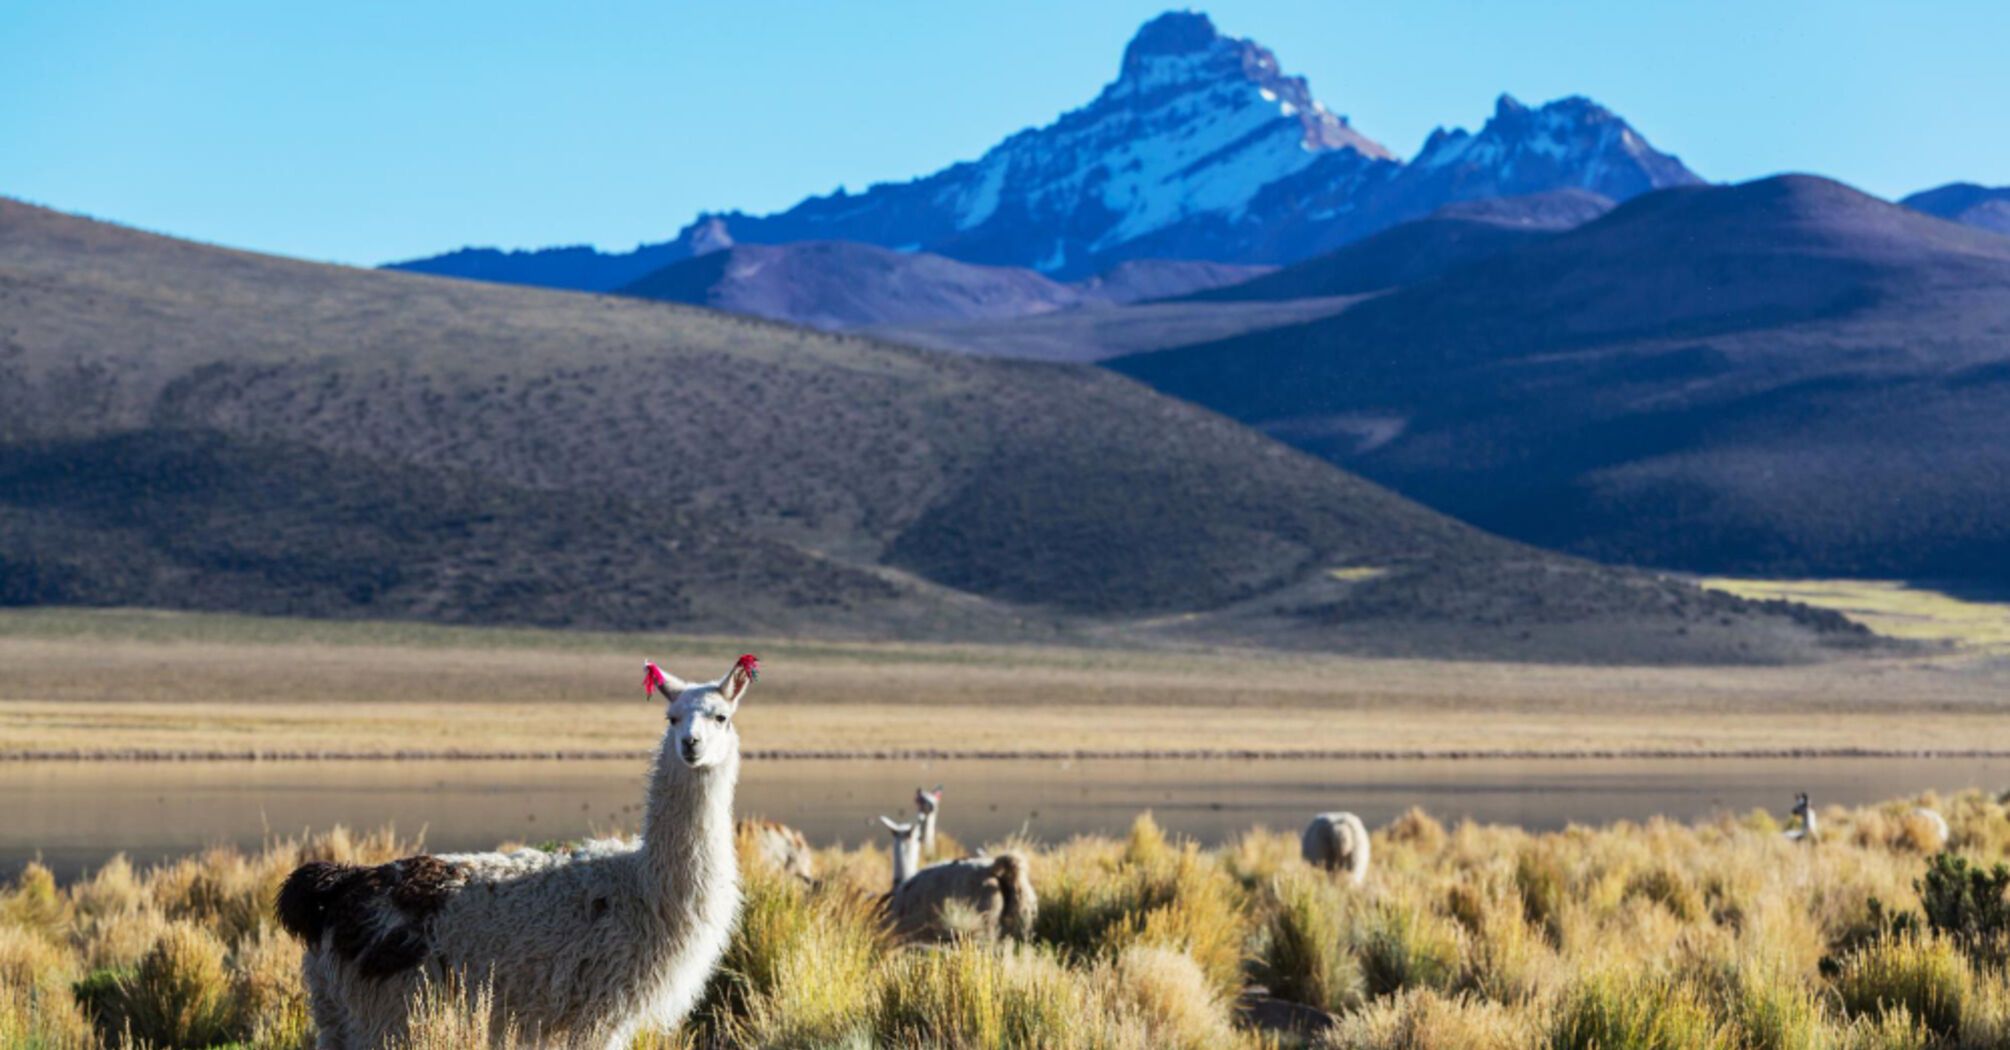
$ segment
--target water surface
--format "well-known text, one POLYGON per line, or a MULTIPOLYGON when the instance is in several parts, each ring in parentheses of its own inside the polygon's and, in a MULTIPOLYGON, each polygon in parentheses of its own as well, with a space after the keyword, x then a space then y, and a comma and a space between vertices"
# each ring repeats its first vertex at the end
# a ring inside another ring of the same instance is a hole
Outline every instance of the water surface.
MULTIPOLYGON (((1795 791, 1810 791, 1818 803, 1859 804, 1923 791, 2010 787, 2010 759, 1823 759, 1416 759, 1357 761, 1242 760, 948 761, 750 760, 744 764, 738 809, 795 824, 818 844, 884 839, 875 817, 910 813, 915 786, 947 784, 942 826, 966 843, 984 842, 1022 829, 1047 842, 1086 832, 1121 832, 1141 810, 1151 809, 1166 827, 1211 844, 1256 824, 1296 829, 1315 811, 1350 808, 1374 827, 1415 804, 1449 821, 1464 817, 1541 829, 1661 815, 1687 821, 1761 806, 1783 816, 1795 791)), ((645 763, 623 761, 0 762, 0 872, 9 875, 38 854, 67 879, 122 851, 137 862, 151 862, 222 842, 254 848, 267 837, 344 824, 363 829, 391 823, 437 850, 487 849, 504 839, 535 842, 635 827, 639 819, 645 763)))

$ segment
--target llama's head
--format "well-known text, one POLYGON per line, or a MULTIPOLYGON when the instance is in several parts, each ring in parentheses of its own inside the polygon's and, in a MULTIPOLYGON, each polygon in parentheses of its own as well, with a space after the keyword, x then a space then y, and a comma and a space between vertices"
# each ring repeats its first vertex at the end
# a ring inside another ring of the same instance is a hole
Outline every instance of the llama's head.
POLYGON ((892 853, 893 883, 896 889, 919 869, 921 848, 917 824, 909 822, 902 823, 883 815, 879 819, 893 835, 892 853))
POLYGON ((1809 796, 1805 792, 1797 794, 1795 804, 1791 811, 1792 815, 1796 817, 1805 818, 1810 810, 1809 796))
POLYGON ((922 815, 931 815, 937 812, 944 792, 943 786, 939 784, 932 790, 917 788, 915 799, 918 811, 922 815))
POLYGON ((732 720, 749 686, 758 677, 759 661, 752 653, 741 656, 723 677, 713 682, 687 683, 650 662, 645 663, 645 695, 661 692, 667 701, 666 715, 675 741, 675 753, 690 767, 700 769, 716 765, 738 751, 738 736, 732 720))

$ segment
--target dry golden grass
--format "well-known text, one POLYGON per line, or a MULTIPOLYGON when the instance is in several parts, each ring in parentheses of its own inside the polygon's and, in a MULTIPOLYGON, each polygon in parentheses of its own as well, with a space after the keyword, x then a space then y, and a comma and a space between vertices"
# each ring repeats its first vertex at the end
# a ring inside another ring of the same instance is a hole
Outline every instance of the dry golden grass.
MULTIPOLYGON (((1282 833, 1253 830, 1221 850, 1198 850, 1142 816, 1127 839, 1085 837, 1047 848, 1025 842, 1043 908, 1029 942, 906 948, 890 940, 875 900, 885 860, 877 850, 825 851, 825 877, 816 885, 750 868, 743 916, 722 965, 684 1030, 641 1037, 635 1050, 768 1047, 1252 1048, 1295 1044, 1287 1032, 1258 1029, 1234 1004, 1267 992, 1323 1020, 1314 1045, 1379 1050, 1647 1049, 1652 1050, 1985 1050, 2010 1040, 2010 980, 1999 963, 2008 913, 1986 929, 1938 925, 1921 898, 1926 859, 1886 828, 1890 814, 1933 801, 1948 818, 1963 856, 1986 866, 2010 858, 2010 812, 1992 796, 1971 793, 1824 812, 1819 843, 1788 842, 1773 828, 1729 818, 1685 826, 1660 819, 1540 834, 1408 814, 1375 832, 1376 867, 1360 888, 1303 865, 1282 833)), ((360 838, 339 831, 246 854, 220 849, 141 871, 121 862, 65 887, 33 868, 0 892, 0 1046, 81 1048, 148 1045, 300 1050, 313 1040, 298 981, 298 946, 242 914, 269 911, 274 875, 311 856, 368 864, 415 847, 384 832, 360 838)), ((447 974, 415 1002, 411 1049, 528 1046, 501 1006, 447 974)))
POLYGON ((2010 670, 1975 656, 1864 660, 1788 668, 1601 668, 1342 658, 1302 654, 821 643, 271 620, 160 613, 39 610, 0 612, 0 752, 190 753, 635 752, 653 743, 661 713, 639 695, 639 660, 652 655, 688 675, 709 675, 745 648, 761 652, 767 673, 741 721, 749 746, 783 750, 1086 750, 1128 753, 1168 750, 1629 751, 1713 752, 1779 748, 2010 749, 2010 670))

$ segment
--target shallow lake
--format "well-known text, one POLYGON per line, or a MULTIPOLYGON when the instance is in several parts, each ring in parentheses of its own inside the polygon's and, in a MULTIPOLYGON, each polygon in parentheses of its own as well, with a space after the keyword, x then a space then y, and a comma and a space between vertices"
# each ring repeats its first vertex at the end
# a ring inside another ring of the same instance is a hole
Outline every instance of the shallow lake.
MULTIPOLYGON (((737 809, 794 824, 818 844, 884 840, 875 816, 907 814, 916 785, 947 784, 942 826, 967 844, 993 839, 1021 829, 1046 842, 1085 832, 1121 832, 1139 812, 1150 808, 1168 828, 1212 844, 1256 824, 1293 829, 1320 809, 1350 809, 1374 827, 1415 804, 1450 822, 1462 817, 1541 829, 1661 815, 1686 821, 1761 806, 1783 817, 1795 791, 1808 790, 1818 803, 1856 804, 1920 792, 2010 787, 2010 759, 1508 759, 1328 761, 1135 760, 746 761, 737 809)), ((10 876, 37 854, 67 879, 122 851, 137 862, 155 861, 221 842, 254 848, 269 835, 292 835, 341 823, 364 829, 391 823, 437 850, 485 849, 503 840, 542 841, 635 827, 639 817, 645 763, 625 761, 0 762, 0 873, 10 876)))

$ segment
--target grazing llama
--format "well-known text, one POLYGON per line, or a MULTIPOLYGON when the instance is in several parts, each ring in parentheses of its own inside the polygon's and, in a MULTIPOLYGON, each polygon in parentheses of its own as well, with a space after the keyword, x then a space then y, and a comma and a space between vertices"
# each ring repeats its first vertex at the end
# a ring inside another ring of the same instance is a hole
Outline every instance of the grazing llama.
POLYGON ((744 819, 737 826, 738 833, 749 841, 751 857, 756 863, 782 874, 792 876, 806 883, 815 883, 815 854, 801 831, 774 821, 762 819, 744 819))
POLYGON ((970 933, 993 940, 1002 935, 1024 940, 1031 935, 1037 912, 1037 898, 1030 879, 1026 857, 1012 850, 993 857, 979 855, 920 867, 920 845, 917 825, 880 817, 893 836, 893 888, 886 903, 896 936, 904 940, 935 942, 970 933))
POLYGON ((936 857, 936 828, 944 787, 940 783, 931 791, 917 787, 915 797, 920 835, 920 847, 923 857, 932 858, 936 857))
POLYGON ((533 848, 510 853, 420 855, 373 867, 312 863, 295 870, 280 890, 277 908, 281 925, 307 943, 303 970, 321 1050, 374 1049, 404 1037, 410 1000, 422 983, 458 975, 470 988, 485 985, 534 1046, 601 1049, 627 1046, 639 1029, 673 1029, 691 1009, 726 945, 741 901, 731 811, 741 752, 732 719, 759 669, 755 656, 745 655, 717 681, 689 685, 646 663, 645 691, 666 696, 668 722, 649 781, 640 841, 601 840, 557 856, 533 848))
POLYGON ((1798 826, 1789 828, 1783 833, 1783 837, 1790 841, 1813 842, 1817 840, 1817 821, 1807 793, 1801 792, 1796 795, 1796 802, 1790 814, 1799 821, 1798 826))
POLYGON ((1306 862, 1326 870, 1344 872, 1351 882, 1358 885, 1365 880, 1370 860, 1370 840, 1363 822, 1351 812, 1329 812, 1316 815, 1304 831, 1301 842, 1301 854, 1306 862))

